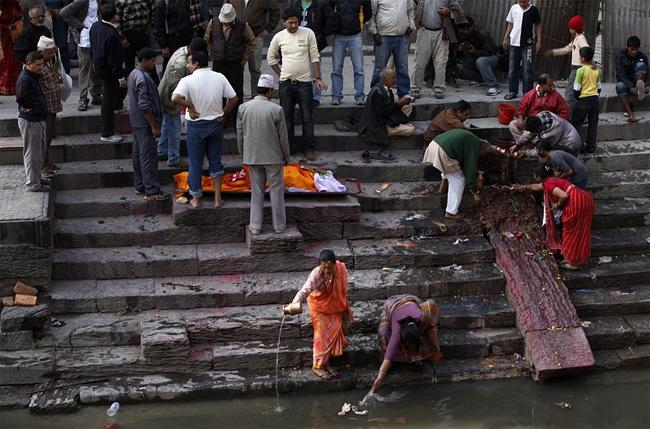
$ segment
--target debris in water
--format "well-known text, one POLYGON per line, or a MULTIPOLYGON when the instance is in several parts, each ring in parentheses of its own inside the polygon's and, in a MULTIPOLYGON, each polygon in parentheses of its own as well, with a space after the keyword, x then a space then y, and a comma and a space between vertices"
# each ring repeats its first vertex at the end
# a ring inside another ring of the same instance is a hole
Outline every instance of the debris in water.
POLYGON ((424 215, 420 214, 413 214, 404 217, 403 220, 408 221, 410 221, 424 218, 424 215))
POLYGON ((452 244, 456 245, 466 242, 467 242, 470 240, 466 238, 467 239, 459 239, 461 238, 458 239, 452 244))
POLYGON ((590 321, 581 321, 580 323, 583 328, 589 328, 592 324, 592 322, 590 321))
POLYGON ((343 416, 345 415, 351 411, 351 404, 346 402, 347 403, 344 403, 341 409, 342 410, 337 413, 339 416, 343 416))
POLYGON ((615 291, 610 291, 610 295, 613 296, 620 296, 631 295, 635 294, 635 292, 630 290, 617 290, 615 291))
POLYGON ((115 417, 117 414, 120 408, 120 406, 119 402, 113 402, 106 412, 107 416, 110 417, 115 417))
POLYGON ((405 417, 401 416, 397 416, 395 419, 395 423, 400 424, 405 424, 407 423, 407 419, 405 417))
POLYGON ((561 402, 555 403, 553 404, 563 409, 568 409, 572 408, 572 405, 569 403, 563 401, 561 402))
POLYGON ((523 357, 518 353, 514 353, 513 355, 513 359, 515 360, 519 360, 523 357))
POLYGON ((612 262, 612 258, 609 256, 601 256, 600 258, 599 256, 598 263, 601 264, 610 263, 612 262))
POLYGON ((650 243, 650 237, 646 237, 646 242, 649 243, 650 243))

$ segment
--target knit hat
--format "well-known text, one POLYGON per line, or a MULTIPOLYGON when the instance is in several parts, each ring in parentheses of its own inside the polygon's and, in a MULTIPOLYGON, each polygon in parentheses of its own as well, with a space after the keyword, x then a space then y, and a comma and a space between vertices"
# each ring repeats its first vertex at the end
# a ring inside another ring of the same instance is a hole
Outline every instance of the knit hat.
POLYGON ((49 38, 45 36, 41 36, 37 44, 37 51, 41 51, 52 48, 56 48, 56 45, 53 39, 49 38))
POLYGON ((568 27, 573 30, 577 33, 583 33, 584 28, 583 17, 579 15, 577 15, 573 17, 568 21, 568 27))
POLYGON ((219 15, 219 21, 222 23, 230 23, 234 21, 236 17, 236 13, 234 8, 232 4, 228 3, 224 3, 221 8, 219 15))
POLYGON ((273 75, 267 74, 262 74, 258 82, 257 86, 261 88, 274 88, 274 82, 275 80, 273 75))

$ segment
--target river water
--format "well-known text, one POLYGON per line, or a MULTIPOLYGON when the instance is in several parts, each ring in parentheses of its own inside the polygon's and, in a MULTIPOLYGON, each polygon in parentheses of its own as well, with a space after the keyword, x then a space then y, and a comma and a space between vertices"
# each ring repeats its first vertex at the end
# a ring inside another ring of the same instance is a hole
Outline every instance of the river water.
MULTIPOLYGON (((372 400, 368 407, 368 415, 357 416, 351 413, 341 417, 337 414, 344 402, 358 403, 364 396, 366 391, 348 391, 314 394, 295 393, 281 395, 279 413, 275 395, 243 399, 181 402, 176 401, 144 404, 123 404, 115 420, 125 429, 265 428, 477 428, 490 429, 513 428, 650 428, 650 370, 642 369, 598 373, 540 384, 526 378, 518 379, 456 383, 421 386, 383 387, 380 392, 383 401, 372 400), (562 403, 570 404, 570 409, 557 405, 562 403)), ((69 429, 102 428, 107 421, 106 412, 107 406, 84 407, 77 413, 65 415, 34 416, 23 410, 4 410, 0 412, 0 427, 4 429, 25 428, 69 429)))

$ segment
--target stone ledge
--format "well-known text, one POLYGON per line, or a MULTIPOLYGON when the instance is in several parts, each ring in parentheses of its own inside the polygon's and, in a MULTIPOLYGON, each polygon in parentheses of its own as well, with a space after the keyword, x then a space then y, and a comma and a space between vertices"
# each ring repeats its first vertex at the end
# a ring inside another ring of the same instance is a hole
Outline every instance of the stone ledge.
POLYGON ((251 255, 258 254, 266 254, 299 252, 302 250, 303 236, 295 225, 287 225, 287 229, 282 233, 276 233, 270 225, 264 225, 260 234, 252 234, 248 228, 246 230, 246 241, 251 255))

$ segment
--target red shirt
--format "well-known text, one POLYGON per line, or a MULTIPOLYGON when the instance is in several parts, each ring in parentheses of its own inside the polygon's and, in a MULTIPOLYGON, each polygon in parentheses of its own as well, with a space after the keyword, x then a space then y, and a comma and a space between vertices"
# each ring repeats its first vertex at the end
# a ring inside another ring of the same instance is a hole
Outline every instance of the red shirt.
POLYGON ((570 113, 566 102, 562 96, 555 90, 547 94, 540 96, 536 87, 528 92, 521 100, 515 114, 524 118, 534 116, 543 111, 549 111, 561 117, 566 120, 569 120, 570 113))
POLYGON ((556 187, 560 189, 565 192, 572 186, 572 183, 564 179, 552 177, 547 179, 543 181, 542 185, 544 189, 548 194, 553 202, 556 202, 560 199, 554 195, 553 191, 556 187))

